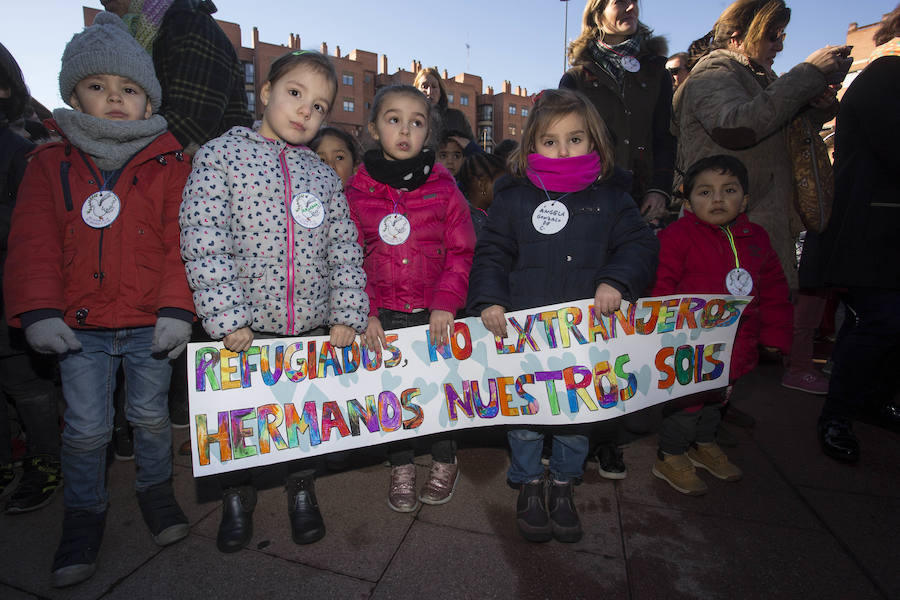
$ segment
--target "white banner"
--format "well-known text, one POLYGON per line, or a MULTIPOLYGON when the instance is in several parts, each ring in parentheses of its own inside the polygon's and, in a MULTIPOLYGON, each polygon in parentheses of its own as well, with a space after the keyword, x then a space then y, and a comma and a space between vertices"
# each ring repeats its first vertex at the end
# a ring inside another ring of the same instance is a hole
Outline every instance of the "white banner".
POLYGON ((588 300, 507 313, 509 337, 496 340, 475 317, 457 321, 451 345, 436 347, 430 343, 428 325, 386 332, 390 347, 379 356, 359 347, 333 348, 326 337, 258 339, 247 352, 237 354, 218 343, 188 345, 188 371, 194 475, 202 476, 459 429, 500 425, 542 425, 586 423, 618 417, 674 398, 727 385, 732 346, 740 316, 750 297, 699 295, 639 299, 634 305, 626 302, 612 317, 595 317, 588 300))

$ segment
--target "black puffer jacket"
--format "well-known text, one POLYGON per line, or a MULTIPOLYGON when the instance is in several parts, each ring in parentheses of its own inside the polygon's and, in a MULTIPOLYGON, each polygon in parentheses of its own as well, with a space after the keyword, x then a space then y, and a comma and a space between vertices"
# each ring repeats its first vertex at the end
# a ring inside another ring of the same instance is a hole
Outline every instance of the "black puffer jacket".
POLYGON ((510 311, 593 297, 599 284, 606 283, 618 289, 627 300, 636 300, 653 280, 657 266, 659 246, 657 239, 644 222, 628 192, 631 186, 630 176, 617 168, 611 178, 580 191, 565 195, 550 193, 551 197, 563 203, 569 211, 569 220, 560 232, 550 235, 539 233, 532 224, 532 214, 539 205, 547 200, 547 194, 526 179, 506 177, 498 180, 488 218, 477 243, 469 284, 469 313, 477 315, 489 305, 499 305, 510 311))

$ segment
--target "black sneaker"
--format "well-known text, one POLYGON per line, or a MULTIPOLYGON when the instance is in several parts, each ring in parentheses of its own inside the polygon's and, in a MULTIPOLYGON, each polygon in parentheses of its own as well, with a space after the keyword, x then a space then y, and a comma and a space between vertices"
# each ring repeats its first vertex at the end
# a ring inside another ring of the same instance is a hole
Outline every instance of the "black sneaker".
POLYGON ((130 461, 134 460, 134 445, 132 428, 127 424, 124 426, 115 428, 113 434, 113 446, 115 459, 119 461, 130 461))
POLYGON ((517 525, 520 532, 526 540, 534 542, 542 542, 549 541, 552 536, 552 528, 549 518, 544 493, 544 485, 542 480, 536 482, 520 484, 517 502, 517 525))
POLYGON ((62 538, 54 557, 51 573, 51 582, 54 588, 65 587, 79 583, 90 578, 96 570, 96 560, 102 539, 105 524, 106 512, 96 513, 79 510, 66 510, 63 522, 62 538))
POLYGON ((139 506, 143 517, 156 543, 161 546, 167 546, 179 541, 188 535, 190 526, 188 520, 177 503, 172 489, 171 480, 169 480, 137 493, 139 506))
POLYGON ((618 446, 612 445, 602 445, 597 451, 596 457, 599 464, 598 470, 600 475, 607 479, 619 480, 626 478, 627 473, 623 457, 623 452, 618 446))
POLYGON ((13 484, 16 478, 16 474, 12 463, 0 465, 0 497, 4 494, 7 488, 13 484))
POLYGON ((552 526, 552 535, 558 541, 566 543, 573 543, 579 541, 582 537, 583 533, 580 521, 573 500, 573 482, 561 483, 552 480, 549 485, 548 501, 549 509, 549 516, 552 526))
POLYGON ((62 483, 62 474, 59 460, 49 455, 38 455, 24 461, 22 479, 7 503, 5 510, 6 514, 19 514, 39 509, 49 504, 54 494, 62 483))

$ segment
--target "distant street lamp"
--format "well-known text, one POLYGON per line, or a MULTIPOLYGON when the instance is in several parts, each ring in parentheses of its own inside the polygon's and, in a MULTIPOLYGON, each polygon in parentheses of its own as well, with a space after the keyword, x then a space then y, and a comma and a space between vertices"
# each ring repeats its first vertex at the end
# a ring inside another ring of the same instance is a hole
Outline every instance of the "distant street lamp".
POLYGON ((564 43, 563 47, 564 53, 564 58, 563 73, 567 72, 567 30, 568 8, 568 4, 569 0, 560 0, 565 3, 564 31, 564 43))

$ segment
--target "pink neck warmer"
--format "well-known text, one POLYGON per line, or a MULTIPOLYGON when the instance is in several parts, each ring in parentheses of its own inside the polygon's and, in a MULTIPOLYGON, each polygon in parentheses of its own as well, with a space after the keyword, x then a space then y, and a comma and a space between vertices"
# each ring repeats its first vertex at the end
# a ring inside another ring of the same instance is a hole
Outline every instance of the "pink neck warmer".
POLYGON ((563 192, 573 192, 583 190, 596 181, 601 171, 601 162, 599 156, 595 151, 585 155, 563 158, 549 158, 537 153, 528 154, 526 175, 533 184, 546 191, 563 192))

